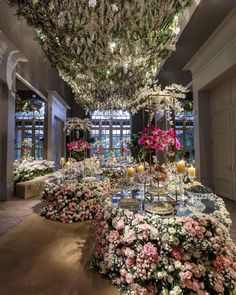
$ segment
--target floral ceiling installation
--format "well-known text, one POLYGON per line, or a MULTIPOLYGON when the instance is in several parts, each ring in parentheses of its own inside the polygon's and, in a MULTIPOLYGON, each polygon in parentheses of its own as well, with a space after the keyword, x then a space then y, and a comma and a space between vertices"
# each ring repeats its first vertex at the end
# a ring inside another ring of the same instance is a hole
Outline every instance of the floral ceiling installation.
POLYGON ((63 78, 72 88, 76 96, 77 101, 83 104, 87 109, 102 108, 113 108, 115 104, 117 108, 127 108, 139 89, 152 84, 161 65, 174 49, 179 31, 177 25, 178 13, 191 4, 191 0, 150 0, 146 1, 100 0, 84 0, 80 1, 58 0, 47 0, 42 1, 34 0, 23 1, 9 0, 9 3, 17 9, 17 15, 24 17, 29 25, 35 28, 37 37, 47 57, 63 78))

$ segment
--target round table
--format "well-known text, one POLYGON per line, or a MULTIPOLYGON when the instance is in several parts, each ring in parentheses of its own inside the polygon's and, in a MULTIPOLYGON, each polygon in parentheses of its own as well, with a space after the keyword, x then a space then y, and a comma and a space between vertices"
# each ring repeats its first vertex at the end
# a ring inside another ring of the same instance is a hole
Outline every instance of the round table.
MULTIPOLYGON (((199 195, 201 202, 206 207, 200 212, 192 212, 186 216, 172 216, 165 218, 155 215, 147 214, 141 205, 136 213, 118 206, 118 201, 122 193, 113 194, 112 199, 106 201, 98 217, 97 234, 94 263, 98 269, 126 294, 141 295, 162 294, 166 295, 189 294, 209 295, 214 294, 235 294, 236 270, 236 249, 230 237, 229 230, 231 222, 229 214, 222 199, 213 194, 199 195)), ((141 199, 138 191, 132 190, 132 196, 141 199)))

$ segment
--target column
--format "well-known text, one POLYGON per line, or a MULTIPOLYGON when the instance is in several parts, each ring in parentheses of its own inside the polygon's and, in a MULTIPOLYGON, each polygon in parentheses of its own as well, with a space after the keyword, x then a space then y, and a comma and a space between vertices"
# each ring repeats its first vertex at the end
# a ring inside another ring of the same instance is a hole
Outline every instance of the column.
POLYGON ((0 200, 6 200, 12 196, 14 192, 13 169, 14 155, 14 149, 15 127, 15 99, 8 87, 8 85, 2 81, 0 81, 0 200))
POLYGON ((46 126, 45 125, 46 137, 47 159, 55 162, 56 169, 60 167, 59 161, 61 156, 66 156, 66 137, 65 132, 63 132, 64 123, 66 120, 67 115, 67 111, 69 107, 63 99, 59 96, 57 92, 51 90, 48 94, 48 98, 46 112, 45 120, 46 126))

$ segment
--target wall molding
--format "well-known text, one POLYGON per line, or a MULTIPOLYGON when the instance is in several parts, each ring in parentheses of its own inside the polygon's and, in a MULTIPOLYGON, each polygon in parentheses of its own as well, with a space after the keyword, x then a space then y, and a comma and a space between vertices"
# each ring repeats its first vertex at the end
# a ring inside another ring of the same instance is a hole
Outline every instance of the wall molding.
POLYGON ((192 72, 193 76, 197 77, 203 71, 221 55, 236 43, 236 9, 233 9, 208 39, 197 52, 189 61, 182 70, 189 70, 192 72))
POLYGON ((68 110, 72 109, 71 108, 59 94, 55 91, 49 91, 48 93, 48 97, 52 98, 54 100, 54 104, 55 102, 58 106, 59 107, 61 108, 62 105, 64 110, 65 107, 68 110), (61 107, 60 105, 61 103, 61 107))
POLYGON ((19 80, 30 89, 33 91, 44 100, 47 101, 47 97, 44 95, 29 82, 24 78, 17 72, 16 73, 16 78, 19 80))

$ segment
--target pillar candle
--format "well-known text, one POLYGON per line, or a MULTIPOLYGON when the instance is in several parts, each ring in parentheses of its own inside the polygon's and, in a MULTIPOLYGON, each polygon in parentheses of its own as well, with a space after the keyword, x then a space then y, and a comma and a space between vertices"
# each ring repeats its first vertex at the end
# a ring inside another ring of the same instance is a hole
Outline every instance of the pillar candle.
POLYGON ((140 173, 140 172, 144 172, 144 167, 141 163, 137 168, 137 172, 140 173))
POLYGON ((61 157, 60 162, 61 165, 63 166, 65 163, 65 158, 63 157, 61 157))
POLYGON ((186 168, 186 164, 184 160, 182 160, 176 163, 176 165, 177 173, 181 174, 185 173, 186 168))
POLYGON ((196 177, 196 168, 192 166, 188 168, 188 173, 189 177, 196 177))
POLYGON ((70 169, 72 165, 70 161, 69 161, 67 163, 66 161, 66 166, 69 170, 70 169))
POLYGON ((134 177, 135 171, 135 169, 131 166, 132 167, 128 167, 127 171, 128 175, 128 177, 134 177))

